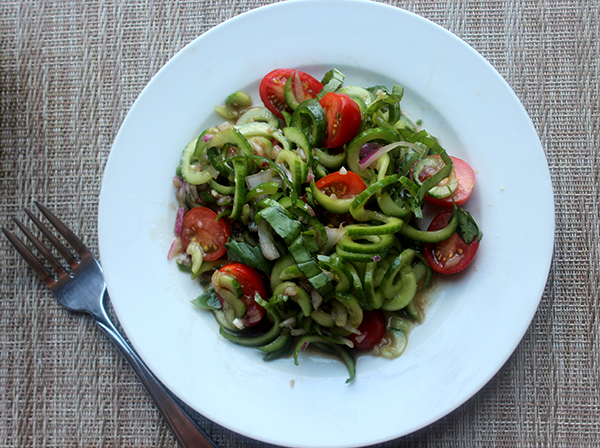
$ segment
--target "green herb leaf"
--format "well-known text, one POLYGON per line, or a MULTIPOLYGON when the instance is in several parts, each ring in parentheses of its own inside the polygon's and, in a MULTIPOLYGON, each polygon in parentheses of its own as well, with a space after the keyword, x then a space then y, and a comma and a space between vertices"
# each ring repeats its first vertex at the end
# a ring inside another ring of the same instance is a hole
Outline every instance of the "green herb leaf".
POLYGON ((218 310, 222 308, 222 307, 218 299, 217 294, 215 290, 212 288, 202 294, 195 299, 191 301, 192 304, 200 308, 210 310, 218 310))
POLYGON ((228 251, 228 257, 230 260, 239 262, 260 270, 269 275, 271 271, 271 267, 269 263, 262 254, 260 247, 254 247, 247 243, 230 239, 225 245, 228 251))
POLYGON ((342 85, 345 79, 345 75, 336 69, 332 69, 325 74, 322 80, 323 88, 317 96, 317 99, 321 99, 324 95, 330 92, 334 92, 339 89, 342 85))
POLYGON ((299 221, 290 219, 281 208, 269 206, 256 214, 259 215, 267 221, 278 235, 283 238, 286 244, 290 245, 298 236, 301 230, 301 224, 299 221))
POLYGON ((459 224, 458 225, 457 231, 462 240, 468 245, 474 241, 480 242, 483 236, 483 233, 479 225, 471 213, 466 211, 459 207, 457 207, 455 211, 458 215, 459 224))
POLYGON ((317 262, 310 253, 310 249, 315 244, 309 240, 315 237, 307 237, 300 235, 290 246, 290 251, 299 268, 304 274, 312 285, 320 294, 324 296, 333 290, 333 286, 329 278, 318 265, 317 262))

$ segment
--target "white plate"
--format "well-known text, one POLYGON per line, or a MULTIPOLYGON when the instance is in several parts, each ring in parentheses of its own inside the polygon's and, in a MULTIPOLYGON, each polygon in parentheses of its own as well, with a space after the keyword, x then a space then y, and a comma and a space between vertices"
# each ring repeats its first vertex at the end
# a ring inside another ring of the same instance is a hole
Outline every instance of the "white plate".
POLYGON ((130 111, 116 139, 107 164, 100 198, 99 229, 101 256, 112 301, 124 329, 145 362, 173 392, 201 414, 234 431, 259 440, 286 446, 326 448, 368 445, 403 436, 441 418, 471 397, 497 372, 517 346, 532 319, 544 289, 553 250, 554 214, 552 187, 544 154, 532 123, 515 95, 497 72, 468 45, 435 24, 400 9, 369 2, 341 0, 305 0, 275 4, 249 12, 217 26, 188 45, 167 64, 146 87, 130 111), (344 383, 347 373, 341 363, 303 358, 298 368, 288 359, 265 364, 256 350, 239 348, 220 337, 212 317, 188 304, 200 290, 167 259, 176 210, 171 180, 184 146, 206 127, 220 121, 212 109, 236 88, 251 92, 258 103, 257 85, 264 74, 277 67, 300 67, 318 77, 335 66, 347 75, 347 84, 371 85, 399 83, 406 88, 403 110, 413 119, 423 118, 423 127, 436 136, 451 154, 465 159, 476 169, 477 187, 468 205, 486 233, 473 265, 463 274, 451 277, 430 293, 431 305, 424 324, 414 330, 404 356, 393 361, 369 357, 359 359, 357 379, 350 386, 344 383))

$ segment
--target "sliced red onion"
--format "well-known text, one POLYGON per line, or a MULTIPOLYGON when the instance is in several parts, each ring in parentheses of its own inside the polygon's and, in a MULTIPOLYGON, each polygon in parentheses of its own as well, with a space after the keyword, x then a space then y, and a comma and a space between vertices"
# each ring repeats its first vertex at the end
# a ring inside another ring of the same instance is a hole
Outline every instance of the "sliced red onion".
POLYGON ((284 292, 283 295, 291 297, 297 295, 298 293, 298 289, 299 287, 295 284, 292 285, 287 287, 284 292))
POLYGON ((324 227, 327 235, 327 241, 325 245, 322 249, 322 252, 326 254, 332 248, 336 245, 339 240, 343 237, 347 230, 342 226, 338 228, 324 227))
POLYGON ((231 129, 233 126, 229 123, 227 121, 216 126, 218 130, 223 132, 224 131, 231 129))
POLYGON ((269 260, 274 260, 280 257, 279 252, 275 246, 274 241, 267 222, 263 220, 258 225, 259 244, 260 244, 261 251, 265 258, 269 260))
POLYGON ((170 260, 176 256, 181 255, 183 252, 183 248, 181 240, 179 237, 175 237, 171 245, 167 256, 168 260, 170 260))
POLYGON ((371 142, 364 144, 361 148, 359 152, 359 159, 361 159, 372 153, 377 150, 382 146, 377 143, 371 142))
POLYGON ((281 327, 279 328, 284 328, 286 327, 292 329, 294 328, 297 323, 297 321, 296 317, 290 317, 281 322, 279 326, 281 327))
POLYGON ((197 185, 195 185, 188 183, 186 189, 186 190, 194 202, 198 202, 199 198, 200 200, 198 192, 197 185))
POLYGON ((311 291, 311 300, 313 307, 314 310, 318 310, 321 305, 323 302, 323 297, 314 289, 312 290, 311 291))
POLYGON ((360 160, 359 165, 359 169, 364 170, 372 164, 380 157, 390 151, 402 145, 402 142, 395 142, 382 147, 381 147, 360 160))
POLYGON ((254 314, 250 316, 247 313, 245 317, 244 315, 243 323, 247 326, 252 326, 256 324, 262 319, 262 315, 258 314, 254 314))
POLYGON ((250 175, 245 178, 246 184, 249 190, 251 190, 263 183, 273 181, 273 175, 271 170, 262 170, 255 174, 250 175))
POLYGON ((200 139, 204 142, 207 142, 215 135, 211 134, 207 134, 205 135, 200 139))
POLYGON ((285 174, 289 181, 292 182, 293 180, 292 174, 284 163, 280 163, 282 164, 278 164, 278 165, 285 174))
POLYGON ((216 179, 218 177, 219 173, 212 165, 209 165, 208 168, 209 172, 210 171, 213 178, 214 179, 216 179))
MULTIPOLYGON (((352 341, 346 338, 343 338, 341 337, 337 339, 344 344, 350 348, 354 348, 354 345, 352 341)), ((347 327, 342 327, 345 328, 347 327)))
POLYGON ((273 160, 275 160, 278 153, 283 149, 280 145, 274 143, 273 148, 270 158, 273 160))
POLYGON ((178 210, 176 218, 175 227, 175 233, 176 235, 180 235, 181 231, 182 223, 185 212, 185 208, 181 206, 178 210))
POLYGON ((301 79, 298 70, 295 70, 294 75, 293 86, 294 84, 294 93, 295 97, 299 104, 305 100, 305 95, 301 79))
POLYGON ((185 196, 187 192, 186 187, 187 182, 183 181, 182 181, 181 185, 178 189, 176 193, 176 199, 177 197, 179 207, 185 207, 185 196))
POLYGON ((376 262, 380 261, 381 260, 381 256, 377 255, 373 257, 373 261, 376 262))
POLYGON ((342 327, 343 328, 351 333, 358 335, 362 334, 361 333, 358 329, 353 327, 348 324, 347 324, 342 327))
POLYGON ((173 178, 173 185, 178 189, 182 186, 183 180, 181 177, 175 176, 173 178))
POLYGON ((313 171, 309 171, 308 175, 307 176, 307 181, 305 182, 310 183, 315 179, 315 175, 311 172, 313 171))
POLYGON ((305 351, 309 344, 308 342, 304 342, 301 347, 300 350, 301 351, 305 351))

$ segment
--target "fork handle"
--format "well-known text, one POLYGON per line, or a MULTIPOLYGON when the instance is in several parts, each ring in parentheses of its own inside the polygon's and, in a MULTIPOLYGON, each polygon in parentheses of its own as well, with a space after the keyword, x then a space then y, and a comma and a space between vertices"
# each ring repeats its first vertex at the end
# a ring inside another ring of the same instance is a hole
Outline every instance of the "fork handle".
POLYGON ((136 353, 124 339, 107 315, 102 316, 93 316, 97 324, 106 334, 129 363, 151 396, 182 448, 219 448, 173 398, 162 384, 146 366, 136 353))

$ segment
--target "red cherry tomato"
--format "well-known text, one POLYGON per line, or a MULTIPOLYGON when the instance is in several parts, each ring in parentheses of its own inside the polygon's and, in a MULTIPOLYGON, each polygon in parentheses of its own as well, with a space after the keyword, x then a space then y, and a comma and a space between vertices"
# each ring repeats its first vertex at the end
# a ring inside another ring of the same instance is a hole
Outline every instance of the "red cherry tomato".
POLYGON ((292 88, 296 95, 296 99, 299 103, 309 99, 314 99, 324 86, 320 82, 310 75, 301 71, 290 69, 276 69, 267 74, 262 80, 259 87, 259 92, 261 99, 266 107, 278 117, 283 119, 283 115, 280 111, 284 110, 291 113, 292 111, 287 105, 285 98, 284 88, 288 79, 293 75, 292 84, 292 88), (301 86, 295 85, 298 78, 301 82, 301 86))
POLYGON ((326 148, 335 148, 340 147, 351 140, 356 135, 361 124, 362 117, 359 105, 347 95, 329 92, 319 101, 325 112, 326 128, 326 135, 323 143, 326 148))
MULTIPOLYGON (((461 159, 451 156, 450 156, 454 166, 454 174, 458 181, 458 185, 454 193, 454 202, 459 206, 465 203, 471 195, 475 182, 475 175, 473 170, 469 164, 461 159)), ((451 196, 439 199, 426 195, 425 197, 426 201, 437 206, 449 208, 453 207, 452 198, 451 196)), ((422 182, 436 173, 440 170, 432 169, 422 171, 419 180, 422 182)), ((440 155, 431 155, 430 157, 440 158, 440 155)), ((413 171, 411 168, 411 178, 413 175, 413 171)), ((440 164, 440 168, 444 165, 440 164)))
POLYGON ((347 171, 346 174, 342 174, 338 171, 330 174, 317 181, 315 185, 320 190, 329 196, 333 194, 339 199, 349 199, 355 197, 367 188, 367 187, 363 179, 357 174, 351 171, 347 171))
MULTIPOLYGON (((443 274, 453 274, 464 270, 472 261, 479 247, 479 242, 473 241, 468 246, 456 232, 450 238, 438 243, 425 243, 423 247, 424 255, 427 262, 433 270, 443 274)), ((433 231, 442 229, 446 226, 452 214, 453 209, 445 209, 436 215, 427 229, 433 231)))
MULTIPOLYGON (((243 294, 242 299, 246 307, 246 313, 243 319, 244 326, 253 326, 259 323, 262 319, 265 313, 265 309, 255 301, 255 296, 257 292, 263 299, 267 300, 267 291, 261 275, 253 268, 244 264, 235 262, 223 266, 219 271, 235 277, 242 289, 243 294)), ((223 300, 220 296, 219 299, 222 304, 223 300)))
POLYGON ((382 340, 386 329, 386 324, 385 319, 381 311, 377 310, 363 311, 363 319, 358 328, 359 334, 352 334, 348 337, 354 344, 354 349, 362 351, 366 351, 370 350, 382 340))
POLYGON ((210 209, 203 207, 196 207, 188 211, 184 217, 180 234, 183 250, 187 250, 188 245, 192 242, 198 243, 203 251, 203 259, 207 261, 216 260, 226 253, 225 245, 231 233, 229 228, 225 222, 221 219, 217 220, 217 214, 210 209))

